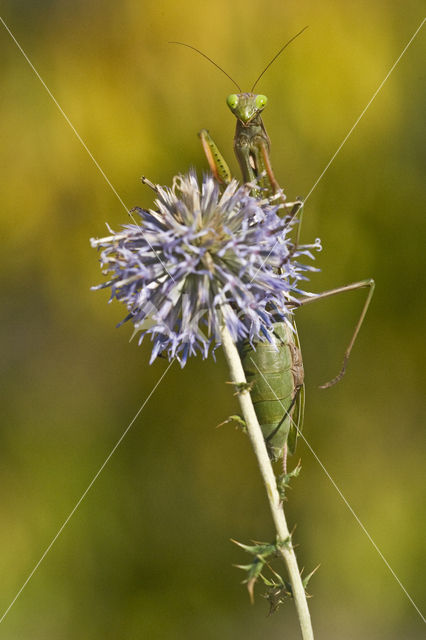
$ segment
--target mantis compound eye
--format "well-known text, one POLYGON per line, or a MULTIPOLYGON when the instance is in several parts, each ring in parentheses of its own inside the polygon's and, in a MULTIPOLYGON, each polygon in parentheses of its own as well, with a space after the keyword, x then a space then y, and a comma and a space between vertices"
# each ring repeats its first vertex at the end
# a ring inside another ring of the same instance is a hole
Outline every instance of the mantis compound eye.
POLYGON ((239 98, 237 94, 230 94, 227 98, 226 102, 227 102, 228 107, 233 111, 237 106, 239 101, 239 98))
POLYGON ((266 106, 268 99, 265 95, 260 94, 256 96, 255 101, 256 108, 260 110, 264 108, 266 106))

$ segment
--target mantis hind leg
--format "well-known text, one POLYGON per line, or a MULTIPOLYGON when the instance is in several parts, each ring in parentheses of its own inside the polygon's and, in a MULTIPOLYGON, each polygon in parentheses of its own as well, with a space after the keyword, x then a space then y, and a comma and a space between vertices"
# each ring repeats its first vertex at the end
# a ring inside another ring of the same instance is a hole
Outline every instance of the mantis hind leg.
POLYGON ((203 149, 207 159, 210 169, 217 180, 221 183, 228 184, 231 180, 231 172, 224 158, 207 130, 203 129, 199 133, 203 149))
POLYGON ((368 293, 350 341, 345 351, 342 365, 338 374, 331 380, 320 386, 323 389, 329 388, 341 380, 345 373, 348 360, 367 312, 369 306, 374 292, 375 284, 374 279, 368 279, 353 283, 334 289, 323 292, 300 300, 298 307, 315 301, 349 291, 357 290, 363 288, 369 288, 368 293))

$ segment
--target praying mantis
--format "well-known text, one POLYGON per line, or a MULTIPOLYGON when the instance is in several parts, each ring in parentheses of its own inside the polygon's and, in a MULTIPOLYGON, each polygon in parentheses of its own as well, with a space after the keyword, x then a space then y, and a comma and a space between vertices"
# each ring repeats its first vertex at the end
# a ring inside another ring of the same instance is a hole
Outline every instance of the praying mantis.
MULTIPOLYGON (((287 322, 281 321, 273 323, 268 342, 256 341, 253 345, 247 340, 238 345, 242 362, 253 403, 270 458, 273 462, 282 459, 285 474, 287 453, 295 453, 297 439, 303 425, 305 394, 303 361, 294 316, 287 322)), ((223 68, 197 48, 182 42, 173 42, 194 50, 208 60, 228 77, 236 86, 239 92, 230 94, 225 101, 237 120, 234 141, 234 151, 239 164, 244 182, 253 184, 252 195, 262 198, 277 198, 281 203, 282 214, 289 221, 300 213, 303 207, 302 200, 287 203, 286 198, 274 174, 270 159, 270 141, 261 116, 268 100, 265 95, 254 93, 254 89, 265 72, 291 42, 305 31, 305 27, 282 47, 261 72, 249 92, 242 92, 240 87, 223 68)), ((348 360, 373 296, 375 284, 373 279, 366 279, 299 299, 295 305, 295 309, 310 303, 345 292, 366 288, 368 292, 360 315, 344 355, 342 366, 337 376, 320 388, 328 388, 340 381, 345 372, 348 360)), ((223 156, 207 130, 203 129, 198 133, 211 171, 219 183, 226 185, 231 181, 231 173, 223 156)), ((299 241, 300 226, 296 242, 299 241)))

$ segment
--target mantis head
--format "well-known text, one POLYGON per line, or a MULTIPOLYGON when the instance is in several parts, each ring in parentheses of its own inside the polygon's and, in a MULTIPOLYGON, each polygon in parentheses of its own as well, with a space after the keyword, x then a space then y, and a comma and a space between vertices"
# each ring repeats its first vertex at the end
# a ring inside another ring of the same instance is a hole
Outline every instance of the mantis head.
POLYGON ((261 94, 245 93, 238 94, 230 94, 227 98, 227 104, 232 112, 242 124, 247 126, 254 118, 262 112, 266 105, 268 100, 266 96, 261 94))
MULTIPOLYGON (((267 102, 267 96, 260 94, 254 94, 253 92, 259 81, 270 66, 277 59, 290 43, 297 38, 300 34, 304 32, 307 27, 304 27, 301 31, 287 41, 270 61, 257 78, 252 87, 250 93, 246 93, 230 94, 227 99, 227 103, 230 109, 241 123, 246 126, 258 115, 262 112, 267 102)), ((173 41, 172 44, 177 44, 185 46, 195 51, 205 58, 229 78, 241 93, 241 88, 227 72, 202 51, 191 45, 181 42, 173 41)))

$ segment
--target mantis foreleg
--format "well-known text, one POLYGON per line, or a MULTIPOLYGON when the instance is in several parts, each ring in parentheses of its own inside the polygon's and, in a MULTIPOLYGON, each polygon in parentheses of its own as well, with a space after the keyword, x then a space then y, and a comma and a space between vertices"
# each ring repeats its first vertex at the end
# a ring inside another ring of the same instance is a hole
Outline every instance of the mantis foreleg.
POLYGON ((216 179, 221 183, 228 184, 231 180, 231 172, 223 156, 219 150, 218 147, 206 129, 202 129, 199 133, 203 149, 206 156, 211 171, 216 179))

